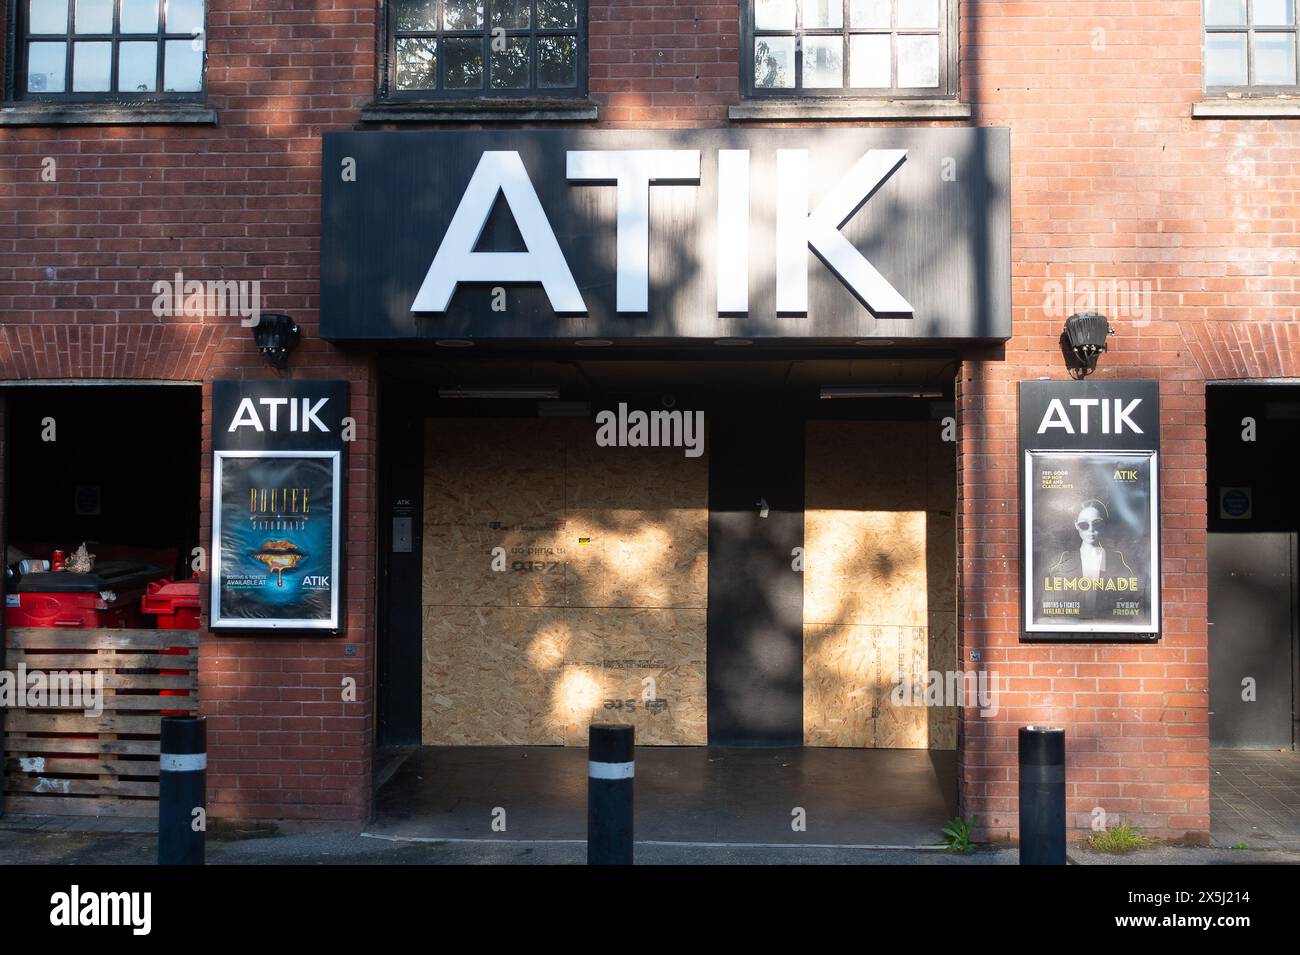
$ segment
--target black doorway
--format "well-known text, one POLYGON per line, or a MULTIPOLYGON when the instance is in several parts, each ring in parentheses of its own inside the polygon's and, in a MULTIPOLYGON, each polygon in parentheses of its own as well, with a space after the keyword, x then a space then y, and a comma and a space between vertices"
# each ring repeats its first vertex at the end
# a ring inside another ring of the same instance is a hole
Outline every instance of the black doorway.
POLYGON ((1278 464, 1290 458, 1300 437, 1300 387, 1224 383, 1207 388, 1207 438, 1210 712, 1210 742, 1213 747, 1237 749, 1295 749, 1297 737, 1296 715, 1300 709, 1297 634, 1297 531, 1300 527, 1300 507, 1293 474, 1278 464))

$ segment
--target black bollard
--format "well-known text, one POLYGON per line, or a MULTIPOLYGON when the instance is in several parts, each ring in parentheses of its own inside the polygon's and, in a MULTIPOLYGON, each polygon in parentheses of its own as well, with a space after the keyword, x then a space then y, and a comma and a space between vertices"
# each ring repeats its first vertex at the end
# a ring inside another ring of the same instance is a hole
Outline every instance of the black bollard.
POLYGON ((634 727, 626 724, 595 723, 590 726, 589 737, 588 835, 587 860, 589 865, 632 865, 633 856, 634 727))
POLYGON ((206 728, 205 717, 162 717, 160 756, 158 859, 159 865, 203 865, 205 860, 205 837, 206 821, 199 827, 193 810, 205 807, 206 775, 206 728))
POLYGON ((1065 729, 1030 726, 1019 728, 1019 861, 1021 865, 1066 865, 1065 758, 1065 729))

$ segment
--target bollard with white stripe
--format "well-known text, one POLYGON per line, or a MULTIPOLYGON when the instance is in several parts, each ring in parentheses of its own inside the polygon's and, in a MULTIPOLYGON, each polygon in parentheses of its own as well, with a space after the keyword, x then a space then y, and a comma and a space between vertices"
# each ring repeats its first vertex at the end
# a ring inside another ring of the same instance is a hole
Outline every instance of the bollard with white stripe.
POLYGON ((162 717, 160 756, 158 860, 160 865, 203 865, 205 860, 205 825, 196 825, 195 810, 205 807, 206 773, 206 723, 204 717, 162 717))
POLYGON ((589 865, 632 865, 633 858, 634 727, 627 724, 593 723, 589 731, 589 768, 587 861, 589 865))

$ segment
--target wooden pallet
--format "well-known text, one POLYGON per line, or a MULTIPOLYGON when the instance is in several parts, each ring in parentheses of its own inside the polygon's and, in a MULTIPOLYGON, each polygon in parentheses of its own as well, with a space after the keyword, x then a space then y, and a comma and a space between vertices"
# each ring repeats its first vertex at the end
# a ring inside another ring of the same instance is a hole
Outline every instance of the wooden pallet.
POLYGON ((163 710, 197 712, 197 631, 117 629, 16 628, 5 633, 4 669, 16 674, 23 665, 29 673, 74 672, 102 676, 102 713, 93 716, 80 709, 41 707, 8 709, 4 721, 6 811, 49 815, 150 816, 157 813, 160 722, 163 710), (188 655, 162 654, 163 648, 186 647, 188 655), (160 695, 163 690, 180 691, 183 695, 160 695), (163 675, 162 670, 184 672, 163 675))

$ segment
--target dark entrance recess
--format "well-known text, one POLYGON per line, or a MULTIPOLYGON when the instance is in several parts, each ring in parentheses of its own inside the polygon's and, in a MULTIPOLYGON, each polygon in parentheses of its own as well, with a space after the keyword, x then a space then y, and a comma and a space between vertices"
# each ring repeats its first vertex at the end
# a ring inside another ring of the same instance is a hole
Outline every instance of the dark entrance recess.
POLYGON ((201 450, 201 389, 196 386, 87 386, 4 388, 5 485, 4 504, 5 542, 11 554, 16 549, 28 557, 48 559, 55 547, 70 555, 82 541, 98 560, 146 560, 178 578, 190 578, 193 549, 199 545, 199 501, 201 450))
MULTIPOLYGON (((83 541, 100 566, 112 561, 145 562, 178 579, 187 579, 199 537, 202 392, 199 386, 54 385, 0 387, 0 407, 3 411, 3 511, 0 515, 0 543, 7 566, 24 557, 49 560, 55 548, 70 556, 83 541)), ((4 809, 4 710, 0 710, 0 814, 4 809)), ((0 614, 0 665, 4 664, 4 626, 0 614)))
POLYGON ((545 401, 504 398, 439 399, 439 386, 546 386, 556 388, 561 402, 589 402, 595 410, 627 401, 631 407, 658 408, 669 398, 677 408, 705 410, 709 460, 709 567, 707 629, 708 740, 711 746, 801 746, 803 737, 803 582, 790 564, 804 539, 804 427, 810 419, 936 420, 951 413, 952 357, 910 353, 846 359, 809 353, 735 358, 679 352, 647 359, 631 350, 611 349, 594 359, 588 350, 537 350, 528 356, 450 355, 444 350, 386 358, 380 395, 381 560, 378 728, 381 747, 420 745, 422 624, 421 601, 421 539, 424 479, 424 422, 427 417, 537 418, 545 401), (937 388, 943 399, 820 400, 820 386, 911 384, 937 388))
POLYGON ((796 408, 728 405, 712 414, 709 486, 709 573, 707 625, 707 691, 709 742, 713 745, 801 746, 803 739, 803 580, 791 567, 795 551, 803 542, 804 419, 796 408))
POLYGON ((1300 711, 1300 647, 1297 640, 1297 532, 1300 528, 1300 506, 1293 473, 1280 463, 1292 459, 1300 436, 1300 387, 1225 383, 1207 388, 1209 587, 1210 742, 1213 747, 1248 749, 1294 749, 1297 742, 1297 715, 1300 711), (1253 428, 1254 440, 1245 440, 1253 428))

